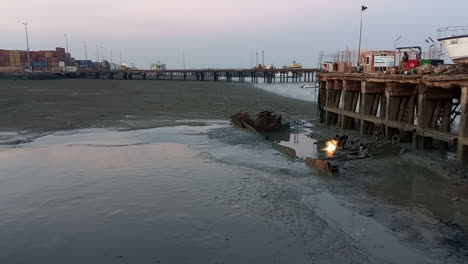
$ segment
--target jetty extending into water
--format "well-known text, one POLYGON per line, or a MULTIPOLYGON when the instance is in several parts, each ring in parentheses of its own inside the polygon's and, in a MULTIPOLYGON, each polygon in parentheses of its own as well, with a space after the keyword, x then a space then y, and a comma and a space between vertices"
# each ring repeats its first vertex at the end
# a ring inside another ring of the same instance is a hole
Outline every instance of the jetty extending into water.
POLYGON ((280 83, 315 82, 315 76, 319 69, 313 68, 299 68, 291 69, 287 69, 177 69, 155 70, 86 70, 82 69, 73 73, 65 73, 68 75, 84 78, 107 78, 112 79, 120 77, 124 79, 132 79, 136 78, 159 80, 186 80, 209 81, 233 81, 258 83, 262 77, 264 83, 280 83))
POLYGON ((411 138, 416 148, 420 149, 432 147, 436 140, 442 148, 454 143, 457 147, 457 160, 468 164, 468 75, 402 75, 347 73, 321 73, 318 77, 320 88, 319 106, 324 110, 323 120, 326 124, 337 126, 342 130, 351 129, 359 129, 361 134, 373 134, 379 131, 389 139, 395 135, 411 138))

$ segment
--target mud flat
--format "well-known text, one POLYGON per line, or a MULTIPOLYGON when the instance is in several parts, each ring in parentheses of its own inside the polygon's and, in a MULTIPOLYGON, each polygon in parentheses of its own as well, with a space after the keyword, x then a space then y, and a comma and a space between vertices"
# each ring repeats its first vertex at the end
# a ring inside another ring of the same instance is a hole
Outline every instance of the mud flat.
MULTIPOLYGON (((306 167, 303 161, 287 158, 260 136, 230 125, 226 120, 232 113, 243 111, 254 113, 268 109, 282 114, 285 121, 308 120, 315 115, 313 103, 281 97, 245 84, 201 82, 77 80, 25 81, 2 80, 0 86, 2 110, 0 136, 11 143, 0 147, 0 237, 6 238, 0 241, 1 263, 152 263, 460 263, 466 263, 466 208, 464 196, 454 197, 449 184, 430 168, 425 170, 404 157, 373 158, 342 162, 339 175, 332 177, 322 175, 306 167), (20 139, 34 133, 43 135, 25 140, 20 139)), ((337 132, 313 122, 299 124, 297 138, 293 134, 285 145, 293 148, 299 145, 301 155, 318 155, 320 149, 304 134, 312 132, 325 138, 337 132)))
POLYGON ((68 79, 64 80, 44 80, 40 81, 14 80, 0 80, 0 129, 18 131, 24 130, 41 132, 68 129, 117 126, 132 128, 140 126, 152 127, 171 123, 175 120, 188 119, 221 119, 226 120, 233 112, 244 111, 258 112, 268 109, 281 113, 290 119, 301 119, 314 114, 314 103, 285 98, 253 87, 247 84, 230 83, 157 81, 90 80, 68 79))

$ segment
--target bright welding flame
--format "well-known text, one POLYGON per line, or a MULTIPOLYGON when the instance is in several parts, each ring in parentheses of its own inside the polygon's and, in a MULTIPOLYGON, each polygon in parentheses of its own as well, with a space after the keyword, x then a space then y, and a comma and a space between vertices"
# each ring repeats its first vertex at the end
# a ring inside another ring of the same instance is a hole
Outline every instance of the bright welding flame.
POLYGON ((336 149, 338 145, 338 141, 334 139, 331 139, 326 141, 326 146, 323 150, 330 154, 334 152, 335 152, 336 149))

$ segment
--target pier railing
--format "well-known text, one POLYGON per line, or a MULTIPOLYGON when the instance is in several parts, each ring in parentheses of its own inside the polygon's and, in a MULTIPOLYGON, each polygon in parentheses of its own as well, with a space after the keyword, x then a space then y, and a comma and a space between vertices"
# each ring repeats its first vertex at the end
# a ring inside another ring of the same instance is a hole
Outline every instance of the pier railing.
POLYGON ((453 26, 451 27, 447 27, 441 28, 437 30, 437 34, 439 39, 444 38, 458 36, 464 35, 468 35, 468 26, 453 26))

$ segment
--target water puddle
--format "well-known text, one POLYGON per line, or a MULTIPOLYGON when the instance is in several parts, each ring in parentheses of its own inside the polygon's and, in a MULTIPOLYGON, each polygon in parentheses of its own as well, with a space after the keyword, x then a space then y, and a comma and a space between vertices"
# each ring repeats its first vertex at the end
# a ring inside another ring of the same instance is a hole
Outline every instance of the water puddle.
POLYGON ((399 206, 404 206, 416 211, 447 222, 456 223, 468 230, 468 208, 461 202, 456 200, 453 193, 446 189, 449 184, 446 180, 427 168, 412 165, 406 162, 400 162, 397 164, 389 164, 390 169, 381 169, 379 176, 382 180, 381 182, 368 188, 368 193, 374 196, 381 197, 399 206))
POLYGON ((321 216, 331 228, 336 228, 349 235, 355 242, 360 244, 364 247, 374 263, 386 263, 390 258, 393 263, 431 263, 432 261, 401 245, 397 239, 391 235, 388 229, 371 218, 360 215, 341 205, 339 201, 334 196, 328 192, 323 192, 313 197, 303 197, 302 200, 309 208, 321 216))
POLYGON ((303 123, 300 128, 292 128, 292 130, 285 133, 275 134, 269 134, 265 137, 269 140, 280 146, 283 146, 285 150, 290 149, 294 150, 297 158, 301 159, 305 159, 306 157, 321 158, 325 158, 329 157, 329 153, 323 149, 326 147, 326 146, 324 141, 319 141, 309 136, 312 131, 309 123, 303 123))

